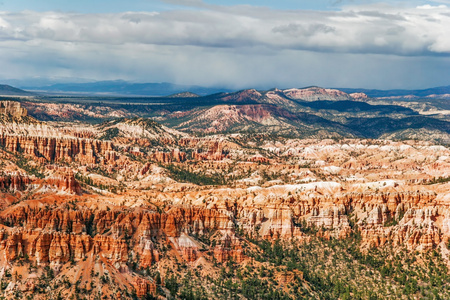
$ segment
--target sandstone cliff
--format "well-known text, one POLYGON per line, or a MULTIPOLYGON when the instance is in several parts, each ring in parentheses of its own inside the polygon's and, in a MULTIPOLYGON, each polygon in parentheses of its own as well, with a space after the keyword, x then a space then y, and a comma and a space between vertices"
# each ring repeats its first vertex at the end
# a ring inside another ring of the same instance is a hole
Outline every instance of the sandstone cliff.
POLYGON ((15 118, 19 118, 27 116, 27 110, 21 106, 19 102, 9 101, 0 101, 0 115, 10 115, 15 118))

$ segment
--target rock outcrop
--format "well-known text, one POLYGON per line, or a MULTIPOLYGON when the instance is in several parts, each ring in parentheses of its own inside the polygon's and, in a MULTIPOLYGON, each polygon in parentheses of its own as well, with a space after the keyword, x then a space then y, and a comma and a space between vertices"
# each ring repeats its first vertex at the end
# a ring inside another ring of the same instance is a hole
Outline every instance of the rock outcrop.
POLYGON ((220 240, 218 245, 214 249, 214 257, 218 262, 223 263, 228 261, 231 259, 237 263, 242 263, 246 257, 242 248, 242 245, 238 238, 234 235, 224 234, 220 240))
MULTIPOLYGON (((189 262, 193 262, 202 255, 199 249, 199 243, 185 233, 200 235, 207 231, 223 230, 229 232, 230 217, 213 210, 201 209, 173 209, 166 213, 142 213, 111 211, 103 211, 95 212, 87 210, 82 211, 64 210, 42 210, 19 206, 16 210, 0 217, 0 222, 9 225, 11 229, 3 230, 0 236, 1 246, 0 251, 4 251, 9 262, 26 253, 28 258, 40 265, 49 264, 55 267, 71 260, 78 261, 84 259, 89 255, 99 255, 112 263, 124 263, 133 258, 136 253, 140 256, 139 268, 145 268, 160 260, 161 255, 154 245, 153 239, 165 244, 165 237, 172 241, 174 248, 189 262), (129 239, 135 252, 130 252, 129 239)), ((235 246, 228 237, 223 243, 222 260, 232 256, 242 261, 242 249, 234 249, 230 253, 230 247, 235 246)))
POLYGON ((63 161, 70 162, 77 161, 83 164, 93 164, 98 163, 106 157, 111 157, 106 154, 113 150, 113 146, 112 142, 87 139, 71 138, 42 137, 34 136, 15 136, 2 134, 0 137, 0 146, 13 153, 22 153, 42 162, 63 161))
POLYGON ((298 99, 307 101, 328 100, 336 101, 341 100, 352 100, 352 97, 346 93, 335 89, 326 89, 318 87, 309 87, 311 88, 299 89, 289 89, 283 91, 286 96, 292 99, 298 99))
POLYGON ((149 156, 151 159, 157 162, 163 163, 178 162, 182 162, 186 160, 186 153, 182 152, 177 149, 173 149, 170 153, 166 152, 161 152, 157 151, 149 156))
POLYGON ((81 188, 80 184, 76 181, 75 177, 72 171, 65 171, 67 172, 56 173, 51 176, 45 180, 47 184, 48 184, 57 188, 58 190, 66 192, 71 194, 75 194, 80 195, 81 193, 81 188))
POLYGON ((142 298, 148 294, 156 295, 156 284, 147 280, 141 278, 137 278, 135 284, 136 295, 138 298, 142 298))
POLYGON ((15 118, 19 119, 19 118, 27 116, 27 110, 21 106, 22 105, 18 102, 12 101, 0 101, 0 115, 9 115, 15 118))
POLYGON ((29 177, 20 173, 16 172, 12 173, 0 175, 0 189, 4 191, 14 191, 25 190, 27 187, 32 181, 33 180, 29 177))
POLYGON ((197 160, 221 160, 223 159, 227 156, 224 152, 223 147, 219 141, 218 141, 211 143, 213 144, 209 146, 208 150, 204 152, 200 150, 196 150, 196 151, 192 153, 192 157, 197 160))

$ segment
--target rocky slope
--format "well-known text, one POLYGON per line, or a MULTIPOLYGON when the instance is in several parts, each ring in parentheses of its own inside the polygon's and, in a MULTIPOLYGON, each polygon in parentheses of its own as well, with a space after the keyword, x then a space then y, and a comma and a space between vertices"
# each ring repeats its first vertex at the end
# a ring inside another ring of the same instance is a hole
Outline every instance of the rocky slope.
MULTIPOLYGON (((445 285, 449 261, 450 215, 450 148, 425 141, 399 141, 368 139, 290 139, 270 135, 266 132, 222 134, 194 137, 143 118, 120 119, 95 125, 75 123, 46 123, 33 119, 18 104, 3 104, 5 120, 0 126, 0 263, 1 295, 9 299, 30 297, 36 299, 69 297, 131 299, 151 297, 185 299, 192 295, 208 299, 246 298, 297 299, 303 297, 321 298, 370 297, 370 292, 351 278, 352 271, 368 284, 374 283, 373 291, 379 297, 404 298, 437 295, 445 299, 449 294, 446 288, 435 290, 433 283, 445 285), (329 270, 322 273, 314 263, 322 257, 329 270), (339 288, 336 279, 349 273, 346 288, 339 288), (414 272, 430 264, 434 270, 414 272), (385 293, 378 287, 386 287, 393 290, 385 293), (399 265, 411 266, 400 272, 399 265), (314 246, 316 258, 310 257, 314 246), (402 280, 402 272, 409 276, 402 280)), ((217 120, 212 130, 254 124, 261 126, 292 126, 293 113, 268 104, 246 105, 230 104, 199 111, 185 127, 217 120), (285 123, 276 123, 282 117, 285 123)), ((307 129, 309 123, 297 116, 307 129)))
MULTIPOLYGON (((347 129, 339 123, 333 122, 316 116, 312 114, 302 113, 293 113, 285 109, 276 106, 264 104, 256 105, 218 105, 208 109, 198 110, 189 113, 189 119, 178 124, 176 128, 180 130, 192 132, 199 132, 208 134, 230 132, 274 133, 279 135, 292 136, 328 137, 341 135, 348 136, 353 136, 352 131, 347 129)), ((170 116, 171 120, 183 119, 187 113, 175 113, 170 116)))

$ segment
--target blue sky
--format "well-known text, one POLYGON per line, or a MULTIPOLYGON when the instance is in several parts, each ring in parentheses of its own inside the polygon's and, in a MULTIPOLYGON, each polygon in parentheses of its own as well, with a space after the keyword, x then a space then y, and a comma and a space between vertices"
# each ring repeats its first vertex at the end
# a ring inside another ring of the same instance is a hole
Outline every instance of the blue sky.
MULTIPOLYGON (((171 1, 153 0, 130 0, 126 1, 120 0, 79 0, 75 1, 65 0, 47 0, 43 1, 29 0, 2 0, 0 3, 0 10, 17 12, 25 10, 44 11, 48 11, 52 10, 69 12, 90 13, 115 13, 127 11, 163 11, 167 10, 178 9, 200 2, 195 0, 175 0, 171 1)), ((234 6, 238 5, 261 6, 275 9, 292 10, 336 10, 345 5, 358 3, 362 4, 382 2, 383 1, 367 0, 352 1, 346 0, 229 0, 225 1, 209 0, 205 0, 204 3, 215 5, 219 5, 234 6)), ((422 1, 418 0, 400 1, 384 1, 387 3, 398 5, 417 6, 415 5, 445 3, 450 1, 422 1)))
POLYGON ((419 0, 406 1, 296 0, 226 1, 204 0, 137 0, 127 1, 107 0, 51 1, 19 0, 2 0, 0 4, 0 72, 0 80, 15 79, 26 81, 49 78, 55 81, 121 79, 139 82, 167 82, 236 88, 282 88, 315 85, 329 87, 400 88, 423 88, 450 84, 450 0, 423 1, 419 0))
MULTIPOLYGON (((179 8, 190 4, 187 0, 184 6, 180 0, 177 6, 176 1, 142 0, 130 0, 126 1, 120 0, 79 0, 75 1, 61 0, 47 0, 43 1, 29 0, 2 0, 0 6, 2 10, 13 11, 31 10, 40 11, 57 10, 61 11, 87 13, 102 13, 106 12, 110 13, 128 11, 161 11, 179 8)), ((342 1, 322 0, 277 0, 250 0, 244 1, 240 0, 214 1, 207 0, 205 3, 219 5, 225 5, 229 6, 238 5, 263 6, 278 9, 294 9, 331 10, 335 9, 341 5, 342 1)))

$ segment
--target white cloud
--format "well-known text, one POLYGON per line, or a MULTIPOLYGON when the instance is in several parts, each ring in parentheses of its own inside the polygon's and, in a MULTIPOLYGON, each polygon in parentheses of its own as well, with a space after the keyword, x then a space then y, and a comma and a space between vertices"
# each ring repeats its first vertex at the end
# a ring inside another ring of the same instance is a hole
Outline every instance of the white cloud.
POLYGON ((427 4, 426 5, 418 6, 417 5, 417 9, 446 9, 447 7, 446 5, 442 5, 434 6, 427 4))

